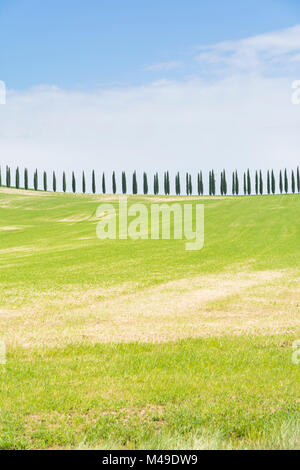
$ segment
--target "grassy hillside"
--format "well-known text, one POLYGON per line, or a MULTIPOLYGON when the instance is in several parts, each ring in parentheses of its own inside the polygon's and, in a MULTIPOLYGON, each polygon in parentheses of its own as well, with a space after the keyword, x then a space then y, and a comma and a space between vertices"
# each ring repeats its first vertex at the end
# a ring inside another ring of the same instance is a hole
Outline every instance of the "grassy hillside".
MULTIPOLYGON (((7 365, 0 365, 1 393, 0 448, 74 448, 78 447, 155 448, 209 447, 218 448, 299 448, 299 380, 300 366, 292 363, 292 342, 300 337, 300 303, 299 280, 300 250, 299 195, 283 196, 204 198, 205 212, 205 245, 201 251, 185 251, 185 240, 99 240, 96 236, 96 210, 100 202, 118 202, 110 196, 75 195, 9 190, 2 188, 0 192, 0 337, 7 345, 7 365)), ((151 203, 157 199, 130 196, 129 201, 151 203)))

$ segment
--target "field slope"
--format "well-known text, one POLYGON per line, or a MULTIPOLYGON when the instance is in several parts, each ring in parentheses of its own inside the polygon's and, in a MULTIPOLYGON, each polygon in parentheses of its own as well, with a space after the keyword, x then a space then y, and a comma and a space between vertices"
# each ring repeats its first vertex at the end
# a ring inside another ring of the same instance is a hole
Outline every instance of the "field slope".
MULTIPOLYGON (((300 448, 299 410, 299 390, 300 366, 292 362, 292 343, 300 337, 300 293, 299 289, 300 255, 299 195, 211 198, 196 199, 205 204, 205 245, 201 251, 185 251, 185 240, 100 240, 96 237, 97 207, 102 202, 118 203, 117 197, 44 193, 0 188, 0 338, 7 347, 7 363, 0 366, 0 448, 242 448, 300 448)), ((177 198, 131 197, 128 202, 172 201, 177 198)), ((179 198, 180 204, 189 199, 179 198)))

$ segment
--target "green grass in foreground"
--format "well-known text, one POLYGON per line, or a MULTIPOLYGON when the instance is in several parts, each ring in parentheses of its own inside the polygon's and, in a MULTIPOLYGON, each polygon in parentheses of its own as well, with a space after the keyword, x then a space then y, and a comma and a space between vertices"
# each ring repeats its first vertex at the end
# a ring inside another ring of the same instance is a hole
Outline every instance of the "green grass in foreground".
POLYGON ((6 370, 1 369, 2 392, 0 448, 87 448, 189 448, 193 447, 236 448, 299 448, 299 367, 291 363, 291 343, 293 338, 289 336, 275 337, 246 337, 183 341, 175 344, 155 345, 134 344, 120 345, 70 346, 63 349, 37 351, 15 350, 9 353, 6 370))
MULTIPOLYGON (((296 330, 288 329, 289 333, 275 336, 239 336, 188 340, 156 345, 136 344, 78 344, 60 345, 61 330, 57 329, 57 345, 51 348, 33 344, 21 346, 22 338, 17 337, 19 346, 12 341, 9 346, 6 366, 0 365, 0 445, 1 449, 42 448, 154 448, 300 448, 299 411, 299 380, 300 366, 291 363, 292 341, 300 337, 296 330)), ((18 309, 32 313, 30 319, 25 316, 20 319, 34 329, 52 320, 51 306, 59 293, 59 302, 67 294, 77 291, 85 293, 93 289, 130 284, 134 290, 176 279, 188 278, 198 274, 266 270, 294 270, 295 276, 300 265, 299 196, 239 197, 205 199, 205 247, 199 252, 185 252, 184 241, 101 241, 96 238, 95 211, 102 197, 61 194, 26 194, 0 191, 0 304, 0 318, 6 326, 0 333, 0 339, 6 336, 11 314, 15 322, 12 337, 18 330, 18 309)), ((292 314, 299 308, 294 292, 286 285, 284 294, 292 314)), ((69 300, 66 309, 73 314, 75 325, 78 305, 73 306, 69 300)), ((255 305, 273 301, 259 293, 255 305)), ((230 296, 224 299, 225 308, 230 311, 230 296)), ((54 318, 58 322, 64 313, 63 307, 54 318)))

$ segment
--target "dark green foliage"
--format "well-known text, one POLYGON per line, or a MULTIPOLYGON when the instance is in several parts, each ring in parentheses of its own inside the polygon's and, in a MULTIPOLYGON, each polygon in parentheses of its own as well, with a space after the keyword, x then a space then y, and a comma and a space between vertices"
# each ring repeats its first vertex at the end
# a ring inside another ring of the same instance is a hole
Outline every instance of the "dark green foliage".
POLYGON ((126 174, 123 170, 122 175, 122 193, 125 194, 127 193, 127 185, 126 178, 126 174))
POLYGON ((144 171, 143 176, 143 192, 146 196, 148 193, 148 182, 147 175, 144 171))
POLYGON ((192 178, 190 173, 189 178, 188 184, 189 188, 189 194, 192 195, 192 178))
POLYGON ((270 181, 270 173, 268 169, 267 174, 267 192, 269 195, 271 190, 270 181))
POLYGON ((133 172, 132 183, 132 192, 133 194, 137 194, 138 193, 138 189, 137 180, 136 171, 133 172))
POLYGON ((175 177, 175 189, 176 195, 180 195, 181 193, 180 180, 180 176, 179 172, 178 172, 175 177))
POLYGON ((113 170, 112 177, 112 188, 113 194, 116 194, 116 178, 115 173, 113 170))
POLYGON ((294 172, 292 169, 291 178, 291 183, 292 193, 295 194, 295 187, 296 189, 295 183, 295 179, 294 172))
POLYGON ((283 181, 282 172, 280 169, 279 182, 279 186, 280 192, 282 195, 283 189, 283 181))
POLYGON ((287 171, 285 168, 284 177, 284 189, 287 195, 288 191, 288 180, 287 171))
POLYGON ((86 191, 86 187, 85 174, 83 170, 82 177, 82 193, 84 194, 86 191))
POLYGON ((62 186, 63 192, 66 192, 66 176, 64 171, 63 173, 63 177, 62 186))
POLYGON ((216 193, 216 182, 215 177, 214 170, 212 170, 211 175, 211 179, 212 191, 212 195, 215 195, 216 193))
POLYGON ((247 194, 250 195, 251 195, 251 178, 249 168, 247 171, 247 194))
POLYGON ((28 190, 28 170, 29 169, 25 168, 24 173, 24 186, 25 190, 28 190))
POLYGON ((164 191, 165 195, 169 195, 170 193, 170 185, 169 172, 167 171, 168 172, 164 172, 164 191))
POLYGON ((256 170, 255 175, 255 192, 257 196, 258 194, 259 187, 258 178, 258 173, 256 170))
POLYGON ((276 188, 275 177, 273 169, 271 172, 271 188, 272 194, 275 194, 276 188))
POLYGON ((189 195, 189 176, 187 172, 186 175, 186 195, 189 195))
POLYGON ((9 167, 7 165, 6 168, 6 186, 9 188, 11 185, 11 171, 9 167))
POLYGON ((260 195, 263 195, 263 179, 262 172, 260 169, 259 178, 259 189, 260 195))
POLYGON ((213 170, 209 172, 209 195, 215 195, 215 177, 214 172, 213 170))
POLYGON ((19 168, 18 166, 16 170, 15 182, 15 186, 18 190, 20 186, 20 179, 19 168))
POLYGON ((244 185, 243 183, 244 195, 248 194, 247 193, 247 183, 246 178, 246 174, 244 171, 244 176, 243 181, 244 185))
POLYGON ((227 184, 226 175, 225 168, 221 174, 221 195, 226 195, 227 193, 227 184))
POLYGON ((96 192, 96 181, 95 176, 95 172, 93 169, 92 174, 92 191, 94 195, 96 192))
POLYGON ((198 172, 197 179, 197 191, 199 196, 202 195, 202 186, 203 184, 201 171, 199 174, 198 172))
POLYGON ((236 195, 239 195, 239 180, 237 170, 235 173, 235 191, 236 195))
POLYGON ((204 187, 203 178, 202 171, 200 171, 200 194, 203 195, 204 193, 204 187))
POLYGON ((105 174, 103 171, 102 178, 102 193, 105 194, 106 192, 106 183, 105 178, 105 174))
MULTIPOLYGON (((297 178, 296 176, 297 182, 297 190, 299 194, 300 191, 300 174, 299 167, 297 167, 297 178)), ((1 179, 1 174, 0 177, 1 179)), ((0 184, 1 186, 1 181, 0 184)))
POLYGON ((47 174, 45 170, 43 173, 43 187, 44 191, 47 191, 47 174))
POLYGON ((37 191, 38 189, 38 175, 37 168, 34 173, 34 178, 33 182, 34 190, 37 191))
POLYGON ((220 183, 220 194, 223 195, 223 172, 221 172, 220 183))
POLYGON ((76 180, 74 172, 72 172, 72 189, 73 193, 76 193, 76 180))
POLYGON ((157 195, 159 192, 159 180, 158 173, 157 173, 155 174, 154 175, 154 182, 153 189, 154 195, 157 195))
POLYGON ((232 195, 235 195, 236 189, 235 174, 235 172, 233 172, 232 175, 232 195))
POLYGON ((56 175, 54 171, 53 170, 52 182, 52 186, 53 192, 56 192, 57 186, 56 179, 56 175))

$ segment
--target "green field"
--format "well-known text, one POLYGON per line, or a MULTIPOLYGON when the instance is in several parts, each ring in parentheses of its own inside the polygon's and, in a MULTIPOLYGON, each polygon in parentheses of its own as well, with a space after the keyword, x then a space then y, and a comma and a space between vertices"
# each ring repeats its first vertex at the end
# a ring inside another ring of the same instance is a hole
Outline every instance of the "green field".
MULTIPOLYGON (((0 188, 0 301, 0 338, 7 347, 7 363, 0 366, 0 449, 60 448, 188 449, 217 448, 255 448, 300 449, 300 364, 292 363, 293 341, 300 339, 300 202, 299 195, 199 198, 205 204, 205 245, 201 251, 185 251, 185 240, 99 240, 96 236, 96 211, 100 202, 112 202, 117 206, 117 197, 19 191, 0 188)), ((129 196, 129 202, 175 201, 176 198, 129 196)), ((181 203, 194 198, 177 198, 181 203)))

